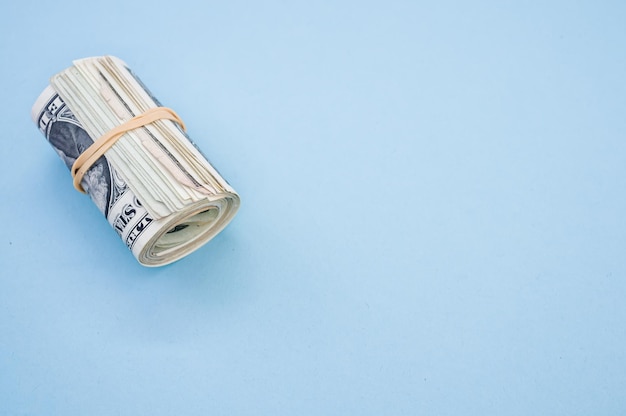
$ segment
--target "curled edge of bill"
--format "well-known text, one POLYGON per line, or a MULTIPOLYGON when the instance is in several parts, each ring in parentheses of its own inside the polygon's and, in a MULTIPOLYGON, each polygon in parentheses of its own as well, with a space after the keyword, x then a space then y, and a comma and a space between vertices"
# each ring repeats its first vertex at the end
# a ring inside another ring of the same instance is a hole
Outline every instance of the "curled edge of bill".
MULTIPOLYGON (((174 262, 201 248, 224 229, 234 217, 240 206, 240 196, 235 192, 217 194, 191 204, 183 209, 163 218, 154 219, 138 201, 130 189, 126 188, 123 195, 104 211, 103 207, 98 207, 140 264, 149 267, 163 266, 174 262), (128 208, 129 204, 135 210, 134 219, 123 230, 117 229, 116 224, 123 210, 128 208)), ((48 105, 58 94, 52 86, 48 85, 36 100, 31 110, 31 118, 50 142, 49 137, 40 124, 41 115, 49 111, 48 105)), ((111 167, 111 177, 115 176, 115 169, 111 167)), ((51 143, 53 147, 59 153, 58 149, 51 143)), ((94 138, 90 137, 92 143, 94 138)))

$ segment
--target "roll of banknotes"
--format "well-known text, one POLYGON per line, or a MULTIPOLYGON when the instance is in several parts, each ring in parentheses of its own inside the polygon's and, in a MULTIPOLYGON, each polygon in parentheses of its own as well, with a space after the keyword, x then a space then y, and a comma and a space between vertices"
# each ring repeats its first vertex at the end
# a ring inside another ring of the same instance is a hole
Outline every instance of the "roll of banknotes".
POLYGON ((104 56, 78 60, 70 67, 52 77, 49 85, 36 100, 31 113, 32 119, 70 170, 76 188, 89 196, 139 262, 146 266, 161 266, 175 261, 198 249, 216 235, 232 220, 240 205, 240 198, 236 192, 221 176, 185 133, 183 123, 173 110, 163 107, 125 63, 116 57, 104 56))

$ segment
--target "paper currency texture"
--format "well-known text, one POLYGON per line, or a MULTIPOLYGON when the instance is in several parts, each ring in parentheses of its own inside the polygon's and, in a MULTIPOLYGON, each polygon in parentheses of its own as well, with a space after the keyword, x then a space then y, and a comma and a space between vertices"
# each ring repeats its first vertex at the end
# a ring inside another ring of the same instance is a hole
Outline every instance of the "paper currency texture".
MULTIPOLYGON (((208 161, 186 134, 179 124, 170 120, 161 119, 125 132, 87 171, 79 183, 140 263, 146 266, 161 266, 177 260, 198 249, 221 231, 232 219, 239 207, 240 197, 208 161)), ((68 168, 72 168, 78 157, 99 138, 115 128, 144 113, 161 105, 123 61, 115 57, 105 56, 78 60, 69 68, 53 76, 49 85, 36 100, 31 113, 32 119, 68 168)))

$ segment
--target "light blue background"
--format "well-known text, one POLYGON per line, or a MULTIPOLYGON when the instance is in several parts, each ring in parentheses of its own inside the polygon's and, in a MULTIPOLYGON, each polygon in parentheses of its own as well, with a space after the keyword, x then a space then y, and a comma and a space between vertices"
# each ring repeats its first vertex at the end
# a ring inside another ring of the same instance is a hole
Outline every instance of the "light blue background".
POLYGON ((2 100, 0 339, 0 415, 622 415, 626 413, 626 5, 623 1, 435 2, 398 1, 132 2, 116 1, 4 2, 0 15, 0 96, 2 100), (112 53, 127 61, 162 102, 182 115, 194 140, 242 196, 242 208, 232 224, 207 246, 173 265, 153 270, 139 266, 88 198, 74 191, 67 170, 29 119, 30 107, 51 75, 67 67, 75 58, 112 53))

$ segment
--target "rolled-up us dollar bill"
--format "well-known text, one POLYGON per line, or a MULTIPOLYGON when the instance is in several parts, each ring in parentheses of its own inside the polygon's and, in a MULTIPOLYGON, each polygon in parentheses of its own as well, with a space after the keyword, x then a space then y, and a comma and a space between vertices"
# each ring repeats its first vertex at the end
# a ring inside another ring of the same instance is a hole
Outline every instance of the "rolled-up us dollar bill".
POLYGON ((87 193, 140 263, 146 266, 161 266, 177 260, 196 250, 220 232, 232 219, 239 207, 240 197, 214 168, 185 133, 183 123, 175 112, 162 106, 124 62, 114 56, 79 59, 69 68, 52 77, 49 85, 36 100, 31 113, 32 119, 70 170, 78 190, 87 193))

